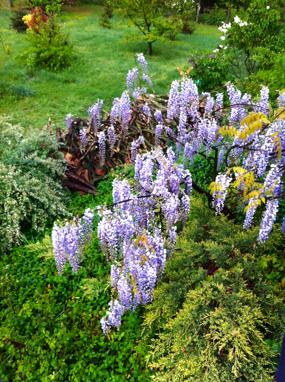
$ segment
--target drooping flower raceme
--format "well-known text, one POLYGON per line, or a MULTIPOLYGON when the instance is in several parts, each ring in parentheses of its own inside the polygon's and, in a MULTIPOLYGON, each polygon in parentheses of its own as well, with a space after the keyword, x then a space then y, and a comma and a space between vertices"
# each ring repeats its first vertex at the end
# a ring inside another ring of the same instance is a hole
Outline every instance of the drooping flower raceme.
POLYGON ((221 213, 223 209, 227 193, 228 188, 231 182, 231 177, 230 177, 226 174, 220 174, 216 177, 215 186, 216 186, 213 192, 213 204, 215 209, 217 213, 221 213))
POLYGON ((103 130, 98 133, 98 141, 99 151, 100 161, 100 165, 103 166, 105 162, 106 152, 106 136, 103 130))
POLYGON ((97 102, 88 109, 88 112, 91 117, 91 120, 94 132, 96 134, 101 124, 101 116, 103 104, 103 102, 102 100, 98 100, 97 102))
POLYGON ((69 262, 73 272, 75 272, 79 269, 80 257, 86 244, 90 240, 92 233, 92 229, 94 214, 91 209, 86 209, 82 218, 80 219, 74 219, 71 221, 66 221, 65 224, 61 226, 55 223, 52 232, 52 241, 55 260, 58 272, 62 274, 66 262, 69 262))
POLYGON ((114 203, 113 210, 102 210, 101 219, 98 226, 98 235, 102 248, 113 262, 110 281, 114 291, 114 297, 110 303, 107 315, 101 321, 102 328, 105 334, 113 327, 119 327, 121 323, 121 316, 128 310, 133 309, 139 304, 146 304, 152 300, 154 288, 165 267, 166 258, 170 255, 174 248, 176 239, 176 232, 175 225, 180 221, 186 222, 190 208, 190 195, 192 187, 191 174, 180 165, 175 165, 175 155, 170 150, 166 156, 161 149, 156 149, 149 153, 137 155, 135 163, 135 174, 136 184, 132 188, 126 180, 115 180, 113 184, 113 199, 114 203))
POLYGON ((127 91, 124 91, 121 96, 120 98, 115 98, 113 102, 113 104, 110 115, 110 120, 112 125, 114 125, 117 121, 120 125, 123 136, 126 133, 131 116, 132 111, 131 106, 131 101, 129 95, 127 91))

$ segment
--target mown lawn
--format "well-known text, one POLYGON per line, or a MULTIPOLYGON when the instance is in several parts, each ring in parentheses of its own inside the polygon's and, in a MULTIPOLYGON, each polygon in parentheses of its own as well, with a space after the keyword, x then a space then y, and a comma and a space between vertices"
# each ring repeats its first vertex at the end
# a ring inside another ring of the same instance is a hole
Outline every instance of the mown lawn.
MULTIPOLYGON (((99 21, 101 6, 86 6, 66 10, 61 18, 65 31, 69 33, 71 40, 74 44, 77 58, 71 67, 59 73, 49 72, 45 70, 29 73, 26 69, 21 57, 27 46, 25 35, 17 33, 9 27, 9 11, 5 10, 0 11, 0 33, 5 46, 12 52, 7 56, 0 47, 0 113, 12 115, 14 121, 20 123, 26 127, 39 128, 45 125, 49 116, 58 126, 63 126, 64 116, 68 113, 84 115, 88 107, 99 98, 105 99, 105 105, 110 106, 114 97, 120 95, 124 87, 127 70, 135 64, 135 52, 145 52, 145 44, 131 41, 131 37, 135 30, 121 17, 117 15, 112 19, 112 29, 105 29, 100 26, 99 21)), ((175 41, 157 42, 154 47, 154 55, 149 60, 152 76, 154 80, 156 93, 166 92, 171 81, 179 76, 176 67, 186 67, 189 55, 198 50, 211 50, 216 46, 219 35, 217 28, 204 25, 198 25, 193 35, 186 35, 180 34, 175 41)))

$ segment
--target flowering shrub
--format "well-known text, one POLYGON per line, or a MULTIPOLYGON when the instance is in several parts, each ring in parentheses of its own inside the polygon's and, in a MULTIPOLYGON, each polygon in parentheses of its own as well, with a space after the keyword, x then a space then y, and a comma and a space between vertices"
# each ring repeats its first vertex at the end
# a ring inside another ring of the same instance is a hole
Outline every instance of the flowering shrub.
POLYGON ((244 76, 242 68, 245 68, 248 75, 255 72, 259 69, 267 68, 272 66, 272 59, 275 54, 284 50, 284 25, 281 19, 281 9, 277 2, 269 2, 266 0, 253 0, 250 4, 242 19, 237 15, 234 17, 232 22, 227 23, 223 23, 219 29, 223 32, 220 45, 214 52, 220 51, 225 57, 229 54, 230 60, 234 62, 233 69, 236 65, 239 69, 235 74, 240 76, 240 72, 244 76), (224 50, 230 50, 230 53, 224 50))
POLYGON ((31 13, 23 16, 23 21, 28 27, 27 31, 28 39, 30 43, 30 47, 23 56, 27 64, 31 68, 45 68, 56 71, 60 70, 70 65, 74 57, 73 54, 73 48, 69 41, 67 36, 62 31, 56 20, 56 15, 60 10, 60 2, 55 1, 48 4, 41 4, 33 8, 31 13))

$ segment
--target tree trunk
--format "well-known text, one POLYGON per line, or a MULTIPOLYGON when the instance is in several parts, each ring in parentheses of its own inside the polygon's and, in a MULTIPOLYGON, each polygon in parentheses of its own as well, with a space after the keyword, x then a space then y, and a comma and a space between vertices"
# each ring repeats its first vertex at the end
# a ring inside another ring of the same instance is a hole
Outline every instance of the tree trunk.
POLYGON ((7 0, 8 2, 8 7, 11 8, 13 7, 13 0, 7 0))
POLYGON ((195 21, 196 21, 197 24, 199 21, 200 12, 201 8, 201 5, 200 0, 197 4, 196 17, 195 21))
POLYGON ((153 53, 153 47, 152 46, 153 42, 148 42, 148 54, 151 56, 153 53))
POLYGON ((231 15, 231 5, 232 5, 230 0, 228 5, 227 12, 227 23, 231 22, 230 21, 231 15))

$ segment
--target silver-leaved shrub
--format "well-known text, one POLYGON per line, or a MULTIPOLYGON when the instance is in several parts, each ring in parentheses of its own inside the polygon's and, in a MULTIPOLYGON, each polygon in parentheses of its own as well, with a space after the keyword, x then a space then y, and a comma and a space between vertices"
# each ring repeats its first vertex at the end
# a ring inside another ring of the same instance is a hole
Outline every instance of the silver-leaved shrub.
POLYGON ((25 237, 35 237, 42 233, 47 226, 57 218, 67 216, 67 211, 64 204, 65 194, 60 181, 65 169, 63 159, 57 149, 56 145, 51 136, 46 133, 31 134, 26 138, 22 127, 11 124, 7 118, 0 117, 0 124, 0 244, 0 253, 4 253, 22 242, 25 237))

